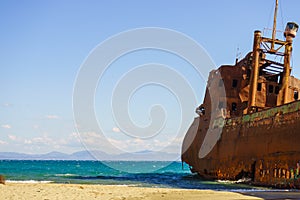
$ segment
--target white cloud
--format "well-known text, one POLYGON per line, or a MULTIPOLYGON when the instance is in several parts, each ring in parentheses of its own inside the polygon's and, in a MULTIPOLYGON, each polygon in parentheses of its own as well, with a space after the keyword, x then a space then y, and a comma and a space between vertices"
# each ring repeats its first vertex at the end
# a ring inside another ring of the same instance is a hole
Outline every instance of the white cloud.
POLYGON ((46 132, 42 132, 37 135, 30 135, 22 134, 18 135, 13 133, 6 135, 4 139, 0 138, 0 151, 15 151, 27 153, 45 153, 50 152, 55 150, 62 152, 71 153, 77 151, 82 150, 82 145, 79 139, 79 134, 70 132, 71 133, 60 133, 60 135, 52 134, 46 132))
POLYGON ((87 149, 92 150, 98 150, 103 151, 107 153, 111 153, 115 154, 117 153, 121 153, 121 151, 117 148, 122 148, 122 147, 126 142, 125 141, 115 140, 113 141, 102 134, 91 131, 89 132, 81 132, 79 137, 81 142, 82 142, 87 149), (115 146, 114 144, 115 141, 115 146))
POLYGON ((14 135, 8 135, 9 139, 13 140, 14 141, 18 138, 14 135))
POLYGON ((9 144, 7 142, 0 140, 0 144, 2 145, 9 144))
POLYGON ((32 141, 27 139, 25 139, 24 142, 26 144, 32 144, 32 141))
POLYGON ((59 116, 55 115, 46 115, 45 117, 48 119, 59 119, 59 116))
POLYGON ((139 145, 144 146, 146 142, 144 142, 146 141, 139 138, 134 138, 136 139, 130 140, 127 142, 131 143, 135 145, 139 145))
POLYGON ((102 141, 103 141, 103 137, 101 135, 94 132, 83 132, 85 133, 81 133, 81 137, 84 143, 88 145, 95 146, 93 145, 98 146, 99 142, 102 141))
POLYGON ((117 127, 113 127, 112 130, 113 132, 118 133, 120 132, 120 129, 117 127))
POLYGON ((38 129, 39 127, 39 125, 33 125, 33 129, 38 129))
POLYGON ((42 136, 30 138, 21 138, 23 139, 18 138, 16 139, 20 142, 25 145, 29 145, 38 147, 43 148, 47 148, 54 149, 52 148, 58 149, 64 147, 76 147, 80 145, 79 138, 74 135, 77 133, 72 133, 68 135, 63 136, 65 137, 55 138, 50 137, 46 134, 42 135, 42 136))
POLYGON ((9 107, 13 105, 9 103, 8 103, 4 103, 3 106, 5 107, 9 107))
POLYGON ((111 143, 109 144, 111 144, 115 147, 120 149, 122 150, 126 149, 124 150, 128 149, 128 145, 129 146, 127 141, 116 140, 111 138, 106 139, 111 143))
POLYGON ((40 144, 44 144, 49 145, 53 144, 53 140, 52 139, 47 137, 48 136, 45 136, 41 137, 36 137, 32 139, 32 142, 40 144))
POLYGON ((114 146, 127 152, 135 152, 148 150, 153 151, 160 151, 165 152, 176 153, 179 151, 181 151, 182 137, 172 138, 173 137, 169 137, 162 139, 158 139, 152 138, 146 139, 134 138, 126 140, 118 140, 108 139, 110 143, 114 145, 114 146))
POLYGON ((68 141, 72 141, 73 140, 77 142, 80 142, 80 138, 77 132, 72 132, 68 137, 68 141))
POLYGON ((2 128, 8 129, 12 128, 12 126, 8 124, 4 124, 6 125, 1 125, 2 128))

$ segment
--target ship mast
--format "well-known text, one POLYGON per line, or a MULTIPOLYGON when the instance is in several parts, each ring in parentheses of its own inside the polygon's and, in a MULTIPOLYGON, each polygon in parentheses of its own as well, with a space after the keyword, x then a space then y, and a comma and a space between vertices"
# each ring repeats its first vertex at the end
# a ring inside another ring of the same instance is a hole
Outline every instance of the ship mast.
POLYGON ((276 33, 277 17, 278 7, 278 0, 276 0, 275 6, 274 17, 273 24, 272 39, 273 41, 271 45, 271 51, 275 51, 274 49, 275 45, 276 33))
POLYGON ((271 80, 273 88, 274 84, 278 89, 277 98, 276 96, 277 101, 275 106, 279 106, 293 101, 293 98, 290 96, 294 93, 289 88, 289 82, 291 70, 290 63, 291 56, 292 50, 292 42, 295 37, 299 27, 296 23, 292 22, 288 22, 285 30, 284 35, 286 39, 285 41, 276 39, 276 28, 278 5, 278 0, 276 0, 273 25, 272 38, 261 37, 261 31, 254 31, 254 39, 252 55, 252 63, 251 74, 249 83, 250 87, 249 89, 248 106, 247 113, 252 113, 267 108, 266 103, 257 102, 257 88, 259 80, 262 85, 263 79, 267 80, 268 77, 272 76, 277 77, 278 81, 271 80), (268 54, 284 57, 284 63, 280 63, 275 60, 268 60, 268 54), (275 70, 280 69, 280 72, 275 70))

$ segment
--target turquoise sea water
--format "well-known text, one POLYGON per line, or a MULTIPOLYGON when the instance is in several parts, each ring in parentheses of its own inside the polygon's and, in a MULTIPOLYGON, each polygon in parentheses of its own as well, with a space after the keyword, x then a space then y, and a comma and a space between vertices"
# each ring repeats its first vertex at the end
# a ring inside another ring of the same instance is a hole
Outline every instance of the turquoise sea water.
POLYGON ((180 162, 174 162, 170 163, 159 161, 146 161, 148 162, 141 161, 137 162, 127 161, 113 161, 104 163, 99 161, 53 161, 21 160, 0 160, 0 174, 4 174, 8 181, 29 182, 44 182, 67 183, 95 184, 116 185, 129 185, 149 187, 167 187, 176 188, 199 189, 232 190, 251 190, 256 188, 246 185, 223 182, 222 183, 215 181, 205 181, 200 179, 195 175, 191 174, 187 165, 184 165, 180 162), (136 173, 130 173, 127 171, 133 171, 136 173))

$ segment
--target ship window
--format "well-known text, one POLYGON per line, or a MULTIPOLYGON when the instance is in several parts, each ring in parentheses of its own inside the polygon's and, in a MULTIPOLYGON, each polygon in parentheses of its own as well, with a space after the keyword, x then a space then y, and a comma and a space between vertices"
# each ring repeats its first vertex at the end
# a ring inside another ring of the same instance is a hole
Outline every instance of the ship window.
POLYGON ((205 108, 204 107, 200 107, 200 111, 204 114, 205 114, 205 108))
POLYGON ((275 89, 275 94, 279 94, 279 86, 276 86, 275 89))
POLYGON ((246 72, 247 76, 247 79, 250 79, 251 74, 251 70, 249 69, 248 68, 246 72))
POLYGON ((220 79, 219 82, 219 87, 220 87, 224 86, 224 82, 223 79, 220 79))
POLYGON ((262 83, 258 83, 257 87, 257 91, 261 91, 262 89, 262 83))
POLYGON ((234 79, 232 81, 232 87, 235 88, 236 88, 238 84, 238 80, 234 79))
POLYGON ((218 108, 220 109, 224 108, 224 102, 219 102, 218 108))
POLYGON ((269 85, 269 93, 273 93, 274 88, 273 85, 269 85))
POLYGON ((298 91, 294 91, 294 100, 298 100, 299 96, 298 91))
POLYGON ((199 110, 200 115, 205 115, 205 108, 204 107, 200 107, 199 110))
POLYGON ((232 111, 237 111, 237 103, 233 102, 232 105, 232 111))

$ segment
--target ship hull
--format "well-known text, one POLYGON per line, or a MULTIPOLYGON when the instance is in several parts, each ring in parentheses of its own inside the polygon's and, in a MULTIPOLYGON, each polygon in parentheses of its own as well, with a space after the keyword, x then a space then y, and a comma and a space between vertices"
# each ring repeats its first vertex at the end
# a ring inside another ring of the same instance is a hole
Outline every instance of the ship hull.
POLYGON ((208 154, 204 157, 199 156, 201 147, 207 134, 211 131, 200 128, 204 122, 200 118, 196 118, 192 126, 188 132, 184 140, 182 152, 182 160, 190 165, 192 171, 197 173, 204 178, 227 180, 238 180, 246 177, 252 184, 264 186, 268 186, 280 188, 300 188, 300 101, 292 103, 236 118, 226 119, 214 119, 221 125, 213 128, 219 128, 221 132, 221 136, 208 154))

